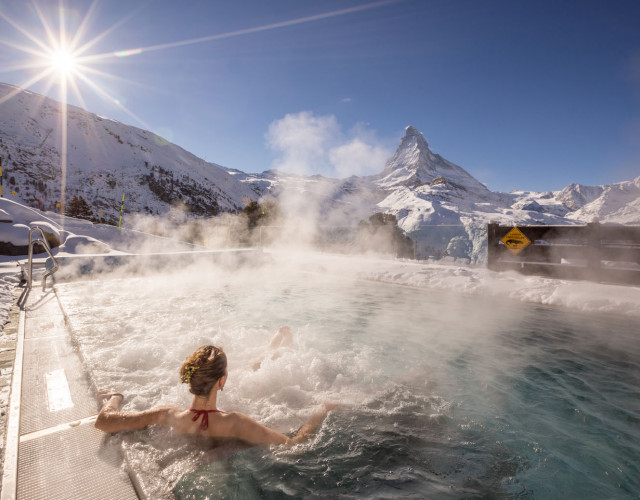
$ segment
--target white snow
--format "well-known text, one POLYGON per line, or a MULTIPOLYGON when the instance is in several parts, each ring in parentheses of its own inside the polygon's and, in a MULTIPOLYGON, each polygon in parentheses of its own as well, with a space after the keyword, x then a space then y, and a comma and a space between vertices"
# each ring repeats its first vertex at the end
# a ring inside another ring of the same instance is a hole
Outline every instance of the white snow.
MULTIPOLYGON (((445 292, 479 296, 560 307, 587 313, 602 313, 623 315, 640 319, 640 287, 611 285, 586 282, 576 282, 540 277, 524 276, 514 272, 497 273, 480 266, 475 266, 451 259, 424 262, 401 260, 377 255, 367 256, 343 256, 323 253, 282 250, 269 250, 274 266, 296 267, 307 272, 332 273, 336 275, 354 275, 360 278, 419 288, 428 288, 445 292)), ((126 233, 126 238, 114 227, 108 227, 57 216, 60 223, 65 223, 66 230, 61 230, 59 224, 53 221, 50 214, 44 214, 49 223, 65 237, 64 244, 53 252, 62 255, 77 253, 122 253, 117 248, 129 239, 143 246, 154 240, 154 236, 133 232, 126 233), (90 235, 102 235, 100 240, 90 235)), ((34 214, 32 210, 11 201, 0 199, 0 207, 11 216, 14 223, 0 223, 0 240, 4 240, 8 233, 16 244, 24 242, 32 216, 43 220, 43 214, 34 214), (25 233, 16 236, 20 229, 25 233)), ((1 256, 0 261, 0 325, 4 324, 9 310, 13 302, 18 270, 16 262, 23 257, 13 257, 1 256)), ((167 239, 155 239, 163 245, 167 239)))
POLYGON ((0 233, 2 240, 10 243, 16 246, 21 246, 28 245, 29 235, 29 226, 22 224, 17 224, 3 223, 3 225, 0 229, 0 233))
POLYGON ((19 279, 13 273, 3 273, 0 269, 0 334, 2 334, 3 329, 14 301, 14 293, 16 285, 19 283, 19 279))
MULTIPOLYGON (((78 194, 88 200, 96 212, 103 212, 106 219, 117 220, 123 194, 126 194, 125 205, 129 213, 165 213, 171 209, 171 202, 183 200, 211 207, 215 201, 221 210, 234 210, 241 206, 244 197, 257 197, 251 189, 237 180, 218 165, 207 162, 148 131, 99 116, 69 104, 67 128, 69 143, 66 170, 66 193, 78 194), (149 188, 153 183, 156 192, 163 192, 164 201, 149 188)), ((5 163, 5 195, 29 204, 42 200, 44 209, 52 210, 61 199, 60 150, 61 136, 60 120, 62 104, 52 99, 26 91, 19 91, 15 96, 3 103, 0 115, 0 147, 5 163)), ((0 99, 17 90, 13 86, 0 83, 0 99)))
POLYGON ((297 264, 303 269, 308 270, 317 268, 319 272, 339 275, 356 273, 360 278, 419 288, 426 288, 474 296, 493 297, 500 299, 551 306, 556 306, 587 313, 619 314, 640 319, 640 287, 563 280, 534 276, 527 276, 514 272, 493 272, 482 266, 468 265, 454 259, 445 259, 423 262, 371 256, 367 258, 320 254, 297 253, 294 257, 290 252, 281 253, 273 252, 275 260, 290 267, 297 264))
MULTIPOLYGON (((463 248, 472 262, 482 263, 485 257, 486 239, 475 229, 492 221, 507 225, 545 225, 584 224, 597 218, 603 223, 640 224, 640 179, 606 186, 569 185, 561 191, 500 193, 491 191, 461 167, 432 152, 425 138, 415 127, 408 126, 399 146, 380 174, 363 177, 354 176, 344 179, 330 179, 318 175, 302 176, 273 170, 258 174, 248 174, 207 162, 152 133, 70 106, 68 116, 68 158, 66 172, 66 197, 76 194, 85 197, 95 215, 117 223, 125 194, 124 228, 138 224, 150 215, 168 214, 175 204, 186 206, 188 214, 200 216, 241 209, 250 199, 275 198, 286 216, 301 218, 322 226, 355 227, 376 212, 385 212, 396 216, 400 228, 417 243, 417 257, 440 255, 453 244, 461 252, 463 248), (460 225, 460 230, 438 232, 434 237, 433 226, 460 225)), ((60 127, 62 103, 0 83, 0 97, 14 91, 16 96, 3 103, 0 115, 0 148, 6 161, 7 191, 15 201, 53 211, 60 196, 60 127)))
POLYGON ((70 235, 60 247, 60 251, 73 254, 103 254, 110 253, 111 251, 110 247, 106 244, 92 237, 81 235, 70 235))
POLYGON ((638 224, 640 217, 640 176, 632 181, 623 182, 607 186, 601 186, 600 194, 583 205, 578 210, 566 216, 572 219, 589 221, 596 218, 602 223, 638 224))
MULTIPOLYGON (((395 214, 399 226, 425 250, 436 244, 465 260, 433 262, 405 262, 392 259, 341 257, 315 253, 300 254, 299 261, 319 262, 333 272, 355 272, 367 279, 468 294, 479 294, 593 312, 640 316, 640 288, 575 282, 491 272, 481 266, 459 264, 466 261, 482 264, 486 245, 486 224, 491 220, 505 225, 526 224, 584 224, 597 218, 603 223, 640 224, 640 179, 604 186, 569 185, 561 191, 500 193, 491 191, 462 168, 433 153, 421 133, 410 125, 393 156, 379 175, 341 179, 296 175, 273 171, 253 175, 209 163, 149 132, 69 106, 68 139, 67 192, 82 194, 94 208, 108 212, 112 221, 120 213, 122 194, 126 191, 126 213, 144 219, 143 214, 170 214, 172 200, 163 199, 168 192, 186 203, 198 203, 207 208, 215 201, 221 210, 237 210, 251 198, 268 197, 277 199, 285 214, 304 219, 303 229, 313 225, 353 227, 377 211, 395 214)), ((28 241, 28 228, 37 226, 57 237, 62 244, 53 254, 104 254, 148 250, 191 250, 194 246, 136 231, 65 217, 25 206, 43 198, 44 207, 53 209, 60 194, 60 103, 27 91, 19 91, 3 105, 0 117, 0 146, 9 166, 5 171, 6 192, 15 189, 12 199, 0 198, 0 241, 23 247, 28 241)), ((18 257, 0 256, 0 302, 13 301, 12 290, 18 257)), ((0 97, 16 90, 12 85, 0 84, 0 97)), ((292 256, 287 252, 284 262, 290 263, 292 256)))
POLYGON ((354 226, 377 211, 395 215, 400 228, 417 243, 417 256, 422 257, 431 256, 434 248, 443 252, 455 237, 459 247, 467 249, 467 258, 476 263, 481 263, 485 260, 486 239, 475 229, 492 221, 505 225, 569 225, 584 224, 596 220, 610 224, 640 224, 640 176, 636 180, 604 186, 588 186, 572 184, 561 191, 551 192, 516 191, 511 193, 492 192, 462 168, 448 161, 431 151, 426 140, 418 130, 410 126, 395 153, 380 174, 366 177, 353 177, 341 180, 318 176, 304 177, 271 171, 258 175, 232 171, 235 178, 251 186, 258 194, 274 196, 288 213, 313 212, 313 219, 328 224, 354 226), (460 226, 459 230, 447 230, 442 226, 460 226))

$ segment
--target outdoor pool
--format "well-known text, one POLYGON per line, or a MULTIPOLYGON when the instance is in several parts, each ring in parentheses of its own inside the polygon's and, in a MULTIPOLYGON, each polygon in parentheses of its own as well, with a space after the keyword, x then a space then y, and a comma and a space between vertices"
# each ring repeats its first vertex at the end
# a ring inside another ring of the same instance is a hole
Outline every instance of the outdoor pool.
POLYGON ((317 436, 307 444, 291 449, 251 448, 228 454, 157 427, 111 438, 123 448, 130 464, 155 498, 307 498, 333 496, 344 498, 636 498, 640 492, 640 328, 637 320, 612 316, 580 314, 555 308, 436 292, 328 275, 259 269, 234 273, 197 269, 148 277, 73 282, 55 285, 96 385, 125 393, 125 409, 140 410, 167 404, 187 408, 192 400, 187 388, 179 382, 178 370, 185 357, 200 345, 212 343, 224 346, 229 360, 229 381, 217 400, 221 409, 241 412, 285 433, 297 429, 319 403, 333 401, 345 404, 329 416, 317 436), (277 359, 265 358, 257 372, 250 367, 265 355, 268 341, 280 325, 291 325, 295 343, 277 359))

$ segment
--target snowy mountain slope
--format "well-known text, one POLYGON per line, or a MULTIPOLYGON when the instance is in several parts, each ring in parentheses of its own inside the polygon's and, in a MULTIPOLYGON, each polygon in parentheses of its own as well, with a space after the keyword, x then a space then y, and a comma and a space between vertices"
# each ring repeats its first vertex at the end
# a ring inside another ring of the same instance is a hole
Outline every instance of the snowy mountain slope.
POLYGON ((590 222, 597 216, 603 222, 640 224, 640 195, 637 191, 637 182, 593 187, 573 184, 558 192, 542 192, 522 191, 507 193, 492 192, 462 168, 433 153, 421 133, 413 127, 409 126, 396 151, 380 174, 368 177, 333 180, 319 176, 307 177, 295 176, 276 171, 254 174, 235 173, 238 179, 250 184, 263 196, 272 196, 285 202, 285 207, 300 211, 301 206, 315 213, 315 220, 328 221, 336 225, 352 225, 376 212, 385 212, 395 215, 401 228, 418 244, 418 256, 449 254, 453 251, 449 246, 452 241, 459 256, 465 255, 475 261, 483 260, 485 248, 484 229, 490 220, 507 225, 543 224, 548 225, 576 224, 590 222))
POLYGON ((259 197, 277 199, 286 214, 305 217, 318 224, 340 226, 355 226, 360 221, 379 211, 377 204, 385 195, 385 191, 366 178, 354 176, 344 179, 332 179, 320 175, 306 176, 291 174, 276 170, 269 170, 259 174, 253 173, 249 174, 235 170, 228 170, 235 178, 250 186, 259 197))
POLYGON ((377 204, 380 210, 396 215, 400 227, 417 243, 419 256, 440 255, 444 252, 468 257, 475 261, 482 260, 485 252, 484 227, 491 220, 506 224, 562 224, 571 223, 562 218, 563 210, 546 208, 538 202, 536 194, 528 193, 528 199, 491 191, 460 167, 431 152, 422 134, 412 127, 407 127, 406 134, 396 152, 386 165, 384 172, 373 181, 386 189, 387 196, 377 204))
MULTIPOLYGON (((254 192, 217 165, 206 162, 150 132, 101 117, 73 106, 68 106, 67 134, 68 140, 66 179, 66 199, 76 194, 84 196, 95 211, 103 211, 106 219, 117 220, 123 193, 128 211, 155 214, 166 213, 174 202, 182 202, 194 215, 214 215, 222 211, 234 211, 243 207, 246 198, 257 198, 254 192)), ((23 90, 0 105, 0 146, 5 174, 5 190, 16 193, 15 198, 37 208, 41 201, 44 209, 53 210, 61 200, 61 120, 63 105, 57 101, 23 90)), ((0 84, 0 99, 17 89, 9 85, 0 84)))
POLYGON ((555 199, 560 202, 571 211, 577 210, 601 196, 605 189, 605 186, 588 186, 572 183, 554 196, 555 199))
POLYGON ((640 176, 634 180, 605 186, 599 186, 591 188, 593 193, 597 192, 600 194, 589 201, 585 198, 585 203, 578 207, 578 209, 567 215, 567 218, 582 221, 590 221, 596 218, 602 223, 640 224, 640 176))
MULTIPOLYGON (((484 231, 488 222, 493 220, 502 224, 578 224, 592 221, 596 217, 607 223, 640 224, 640 179, 607 186, 587 186, 573 184, 558 192, 517 191, 510 193, 493 192, 463 169, 431 151, 426 140, 416 128, 409 126, 397 149, 381 173, 373 176, 332 179, 317 175, 303 176, 271 170, 258 174, 250 174, 208 163, 151 133, 69 106, 68 137, 67 200, 76 193, 85 196, 95 212, 102 211, 106 219, 117 221, 123 193, 126 213, 166 214, 174 203, 183 203, 194 216, 215 215, 222 211, 234 211, 243 207, 249 199, 276 198, 286 216, 306 220, 318 226, 347 226, 353 228, 377 211, 395 215, 399 225, 417 244, 419 256, 454 254, 481 262, 485 250, 484 231)), ((5 161, 5 192, 16 191, 15 199, 36 208, 41 202, 44 209, 53 211, 60 198, 60 120, 62 104, 23 90, 0 105, 0 151, 5 161)), ((0 84, 0 98, 16 88, 0 84)))

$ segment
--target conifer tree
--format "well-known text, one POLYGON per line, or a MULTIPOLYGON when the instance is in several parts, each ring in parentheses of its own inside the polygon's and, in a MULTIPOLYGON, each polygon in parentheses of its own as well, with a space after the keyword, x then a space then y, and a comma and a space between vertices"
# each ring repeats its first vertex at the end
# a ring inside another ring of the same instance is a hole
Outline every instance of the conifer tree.
POLYGON ((71 201, 67 204, 66 211, 66 215, 77 218, 89 220, 93 217, 93 213, 89 205, 84 197, 76 195, 75 194, 71 201))

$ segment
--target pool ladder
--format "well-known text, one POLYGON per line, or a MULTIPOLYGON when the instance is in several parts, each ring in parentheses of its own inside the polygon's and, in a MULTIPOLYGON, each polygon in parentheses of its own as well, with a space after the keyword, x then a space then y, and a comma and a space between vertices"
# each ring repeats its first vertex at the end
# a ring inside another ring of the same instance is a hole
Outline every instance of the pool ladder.
MULTIPOLYGON (((27 285, 28 289, 32 289, 33 265, 33 247, 35 243, 40 242, 51 259, 52 265, 50 268, 45 263, 46 270, 43 276, 42 285, 42 290, 46 291, 46 281, 48 277, 53 275, 59 268, 58 264, 51 252, 50 247, 43 231, 40 227, 32 227, 29 232, 28 258, 27 269, 27 285), (33 232, 39 232, 41 237, 33 238, 33 232)), ((24 267, 23 269, 23 275, 24 273, 24 267)))

